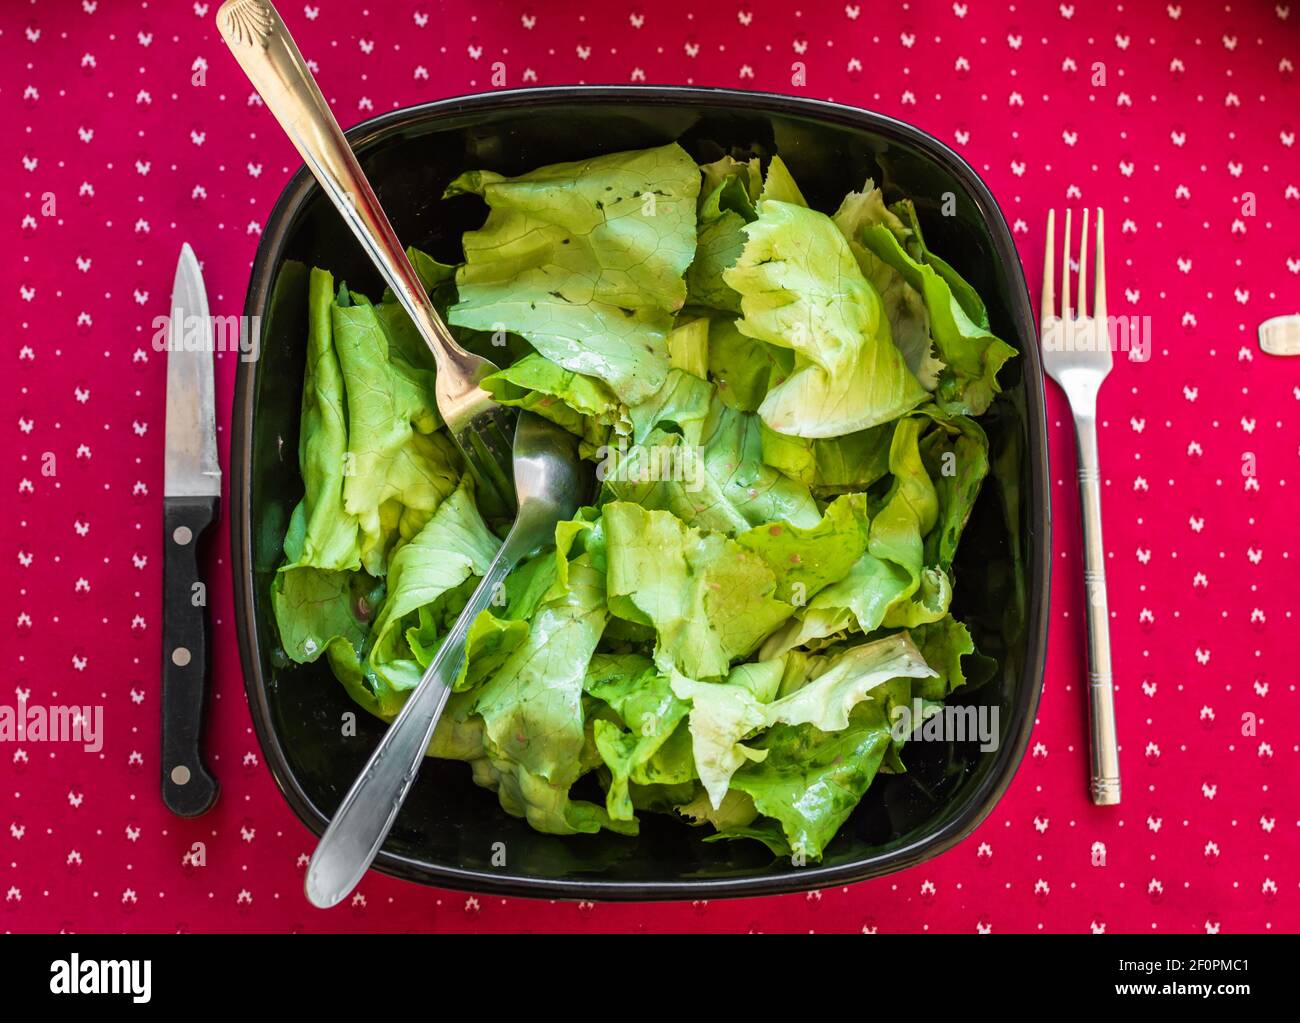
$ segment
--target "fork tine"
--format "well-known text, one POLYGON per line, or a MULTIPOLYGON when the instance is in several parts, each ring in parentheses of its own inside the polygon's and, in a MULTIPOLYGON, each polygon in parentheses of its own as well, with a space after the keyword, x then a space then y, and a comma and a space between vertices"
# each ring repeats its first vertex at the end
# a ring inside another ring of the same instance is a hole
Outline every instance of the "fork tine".
POLYGON ((1062 306, 1060 315, 1063 320, 1068 322, 1071 318, 1070 253, 1071 225, 1071 209, 1067 207, 1065 214, 1065 221, 1063 247, 1063 265, 1061 271, 1062 306))
POLYGON ((487 518, 507 517, 514 512, 515 496, 510 470, 513 439, 507 425, 516 417, 510 416, 503 422, 507 409, 499 407, 494 412, 477 416, 457 434, 457 442, 466 456, 467 466, 479 485, 480 504, 487 518))
POLYGON ((506 430, 504 425, 496 416, 491 421, 481 433, 487 443, 492 450, 504 453, 506 459, 510 459, 513 449, 513 437, 510 432, 506 430))
POLYGON ((1055 316, 1054 275, 1054 209, 1049 209, 1047 219, 1043 286, 1040 298, 1040 322, 1044 330, 1055 316))
POLYGON ((1104 321, 1107 315, 1106 304, 1105 264, 1103 218, 1103 210, 1099 207, 1096 213, 1096 250, 1095 254, 1093 316, 1100 321, 1104 321))
POLYGON ((1087 303, 1086 299, 1089 210, 1084 206, 1079 248, 1079 272, 1077 290, 1077 316, 1084 319, 1087 315, 1087 303))

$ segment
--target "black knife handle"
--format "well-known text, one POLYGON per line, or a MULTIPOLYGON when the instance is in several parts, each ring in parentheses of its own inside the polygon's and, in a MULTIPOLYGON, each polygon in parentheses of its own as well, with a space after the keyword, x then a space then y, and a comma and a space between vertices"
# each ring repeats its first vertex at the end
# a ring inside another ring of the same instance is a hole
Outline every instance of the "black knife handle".
POLYGON ((206 590, 200 578, 197 549, 200 536, 217 518, 218 498, 214 496, 164 497, 163 620, 161 783, 163 801, 174 814, 187 817, 198 816, 212 807, 220 786, 202 760, 201 749, 210 684, 210 648, 206 590))

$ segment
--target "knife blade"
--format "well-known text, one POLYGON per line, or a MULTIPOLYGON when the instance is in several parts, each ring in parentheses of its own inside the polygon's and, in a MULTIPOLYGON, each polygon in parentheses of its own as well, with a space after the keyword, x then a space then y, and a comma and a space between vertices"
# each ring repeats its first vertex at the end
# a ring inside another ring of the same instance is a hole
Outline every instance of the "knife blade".
POLYGON ((172 812, 185 817, 197 816, 213 806, 220 787, 202 758, 202 743, 210 683, 210 641, 205 588, 199 575, 198 539, 218 518, 221 477, 216 445, 213 332, 201 270, 192 248, 184 243, 176 269, 167 332, 163 569, 161 784, 163 801, 172 812))

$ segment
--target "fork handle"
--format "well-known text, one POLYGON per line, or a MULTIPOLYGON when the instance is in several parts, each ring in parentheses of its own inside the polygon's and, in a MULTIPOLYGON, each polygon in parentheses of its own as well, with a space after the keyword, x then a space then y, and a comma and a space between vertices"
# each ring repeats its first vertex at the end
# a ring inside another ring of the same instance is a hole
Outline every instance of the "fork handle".
POLYGON ((1095 805, 1114 805, 1120 802, 1120 777, 1113 686, 1101 510, 1099 465, 1095 415, 1075 416, 1078 451, 1078 472, 1084 544, 1087 634, 1088 638, 1088 679, 1090 742, 1090 796, 1095 805))
MULTIPOLYGON (((325 192, 370 257, 432 351, 440 378, 462 375, 461 362, 472 358, 458 345, 430 303, 426 291, 294 41, 274 7, 266 0, 226 0, 216 14, 220 34, 271 113, 278 121, 325 192)), ((440 379, 440 391, 452 382, 440 379)))

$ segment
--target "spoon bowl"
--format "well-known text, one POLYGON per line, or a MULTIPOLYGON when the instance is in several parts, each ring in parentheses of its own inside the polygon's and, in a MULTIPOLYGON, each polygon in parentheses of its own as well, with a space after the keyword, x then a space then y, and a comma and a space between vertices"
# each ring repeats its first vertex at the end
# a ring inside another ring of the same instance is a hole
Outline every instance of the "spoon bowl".
POLYGON ((517 524, 522 522, 526 512, 530 517, 549 518, 552 523, 571 518, 593 489, 593 473, 577 454, 577 438, 562 427, 534 413, 521 412, 513 442, 513 467, 514 483, 519 505, 517 524))

